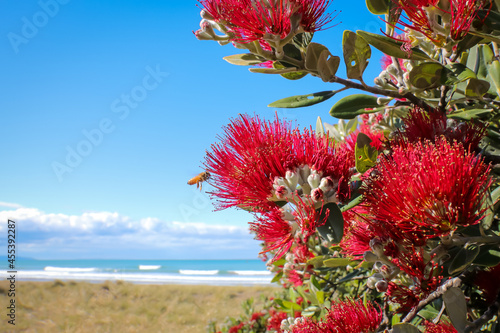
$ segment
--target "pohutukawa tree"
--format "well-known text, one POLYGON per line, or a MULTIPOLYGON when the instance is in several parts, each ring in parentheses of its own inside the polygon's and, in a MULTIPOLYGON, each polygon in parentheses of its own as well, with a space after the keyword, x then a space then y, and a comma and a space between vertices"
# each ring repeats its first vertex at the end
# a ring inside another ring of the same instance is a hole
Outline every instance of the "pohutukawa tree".
POLYGON ((500 61, 500 0, 366 0, 367 8, 381 17, 387 28, 380 34, 358 31, 343 31, 343 56, 347 77, 336 76, 342 57, 332 54, 326 46, 311 41, 314 33, 336 25, 336 14, 329 0, 200 0, 202 22, 195 35, 198 39, 230 44, 247 52, 224 57, 230 64, 250 66, 250 72, 280 75, 286 79, 297 80, 309 74, 341 88, 281 99, 269 105, 275 108, 297 108, 325 102, 341 91, 355 89, 359 91, 336 101, 328 113, 339 120, 334 125, 325 123, 318 117, 316 130, 296 128, 286 119, 262 120, 257 116, 242 115, 230 121, 206 155, 204 165, 218 209, 233 207, 246 210, 255 217, 249 228, 263 244, 261 255, 275 275, 273 280, 286 290, 257 312, 248 301, 244 315, 221 324, 211 323, 209 332, 500 332, 500 217, 500 61), (370 85, 362 79, 374 46, 384 53, 380 75, 370 85))

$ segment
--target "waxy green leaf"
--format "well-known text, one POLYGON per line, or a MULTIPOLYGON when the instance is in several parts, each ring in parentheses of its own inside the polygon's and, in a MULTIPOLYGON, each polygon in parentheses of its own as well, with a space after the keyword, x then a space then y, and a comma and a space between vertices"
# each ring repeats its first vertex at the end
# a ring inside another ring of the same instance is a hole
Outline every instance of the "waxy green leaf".
POLYGON ((306 56, 305 65, 306 69, 310 70, 311 71, 317 71, 319 57, 323 51, 327 51, 329 52, 327 47, 321 44, 311 42, 307 47, 306 52, 306 56))
POLYGON ((393 326, 392 333, 420 333, 420 332, 417 327, 411 324, 407 323, 398 323, 393 326))
POLYGON ((466 96, 474 98, 474 97, 478 98, 483 96, 483 95, 487 93, 490 87, 490 83, 488 81, 484 80, 477 79, 471 78, 468 82, 465 90, 465 94, 466 96))
POLYGON ((266 61, 265 59, 261 57, 251 53, 246 53, 242 54, 239 54, 223 57, 223 59, 232 64, 236 65, 245 66, 256 65, 266 61))
POLYGON ((331 116, 342 119, 353 119, 358 115, 372 113, 377 110, 372 110, 379 106, 377 102, 377 97, 371 95, 359 94, 355 94, 353 95, 347 96, 341 99, 331 108, 330 113, 331 116))
POLYGON ((339 208, 335 203, 330 202, 322 206, 324 207, 317 209, 321 211, 320 218, 321 222, 325 217, 328 212, 328 217, 323 225, 317 227, 318 232, 323 239, 329 242, 334 244, 338 244, 342 240, 344 227, 344 222, 343 218, 342 213, 339 208))
POLYGON ((463 247, 454 257, 448 268, 448 273, 451 275, 462 271, 468 267, 475 259, 478 255, 480 251, 480 247, 475 244, 468 244, 463 247))
POLYGON ((457 83, 462 82, 470 78, 477 78, 476 74, 470 69, 466 66, 460 63, 453 63, 445 66, 444 76, 441 83, 444 85, 452 85, 457 83))
POLYGON ((494 109, 460 109, 455 112, 451 114, 448 115, 448 118, 457 119, 469 120, 476 119, 483 119, 488 118, 488 117, 494 109))
POLYGON ((441 77, 444 67, 440 64, 433 62, 425 62, 415 67, 410 71, 409 76, 409 80, 413 87, 423 90, 433 88, 437 86, 441 83, 441 77))
POLYGON ((443 294, 442 298, 444 302, 446 307, 446 311, 452 323, 456 330, 460 333, 464 332, 467 325, 467 304, 465 296, 460 288, 456 287, 451 287, 443 294))
POLYGON ((489 267, 493 267, 499 264, 500 264, 500 251, 496 245, 482 245, 479 253, 475 259, 473 263, 476 265, 489 267))
MULTIPOLYGON (((283 77, 290 80, 297 80, 302 78, 306 76, 308 73, 303 71, 294 71, 294 72, 279 74, 283 77)), ((287 63, 281 63, 280 61, 277 61, 273 62, 273 67, 274 69, 278 69, 293 68, 294 66, 287 63)))
POLYGON ((297 68, 293 67, 289 68, 278 69, 272 68, 249 68, 249 71, 253 73, 272 74, 281 74, 288 73, 297 72, 297 68))
POLYGON ((324 91, 305 95, 298 95, 284 98, 276 101, 268 105, 268 107, 283 108, 294 108, 305 107, 320 103, 327 100, 335 95, 337 91, 324 91))
POLYGON ((349 260, 351 259, 345 258, 332 258, 323 261, 323 265, 327 267, 344 267, 348 265, 349 265, 353 266, 358 264, 360 262, 349 260))
POLYGON ((389 37, 367 32, 359 30, 355 32, 362 37, 368 43, 384 53, 390 56, 403 59, 420 60, 431 60, 427 54, 417 48, 412 48, 410 53, 402 50, 403 43, 395 40, 389 37))
POLYGON ((374 14, 377 15, 382 15, 387 14, 389 13, 390 5, 390 0, 366 0, 366 4, 369 11, 374 14))
POLYGON ((306 69, 312 72, 316 72, 321 78, 325 82, 329 82, 335 75, 340 63, 340 58, 336 56, 333 56, 330 52, 324 45, 316 43, 310 43, 307 48, 306 53, 305 65, 306 69))
POLYGON ((365 172, 371 168, 376 164, 378 153, 377 149, 371 146, 372 141, 367 135, 363 133, 359 133, 357 137, 355 149, 355 160, 356 170, 361 173, 365 172))
POLYGON ((371 49, 369 45, 362 37, 351 31, 345 30, 343 36, 343 50, 344 60, 346 67, 346 71, 348 79, 356 79, 361 81, 363 73, 368 63, 368 60, 371 56, 371 49))

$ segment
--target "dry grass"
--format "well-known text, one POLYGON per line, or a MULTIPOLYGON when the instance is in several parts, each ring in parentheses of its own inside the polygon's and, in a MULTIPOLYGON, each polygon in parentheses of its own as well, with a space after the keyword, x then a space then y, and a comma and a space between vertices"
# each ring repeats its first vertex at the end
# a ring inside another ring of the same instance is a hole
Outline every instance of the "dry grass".
POLYGON ((177 285, 141 285, 122 282, 106 282, 98 284, 83 282, 64 282, 60 281, 46 282, 16 282, 16 324, 15 329, 7 323, 6 308, 10 299, 7 294, 7 281, 0 281, 0 306, 1 310, 0 332, 69 332, 73 333, 88 332, 143 332, 190 333, 205 332, 207 323, 212 319, 220 321, 229 316, 238 316, 241 312, 241 301, 253 297, 256 301, 260 300, 260 295, 272 296, 277 289, 271 286, 261 287, 177 285))

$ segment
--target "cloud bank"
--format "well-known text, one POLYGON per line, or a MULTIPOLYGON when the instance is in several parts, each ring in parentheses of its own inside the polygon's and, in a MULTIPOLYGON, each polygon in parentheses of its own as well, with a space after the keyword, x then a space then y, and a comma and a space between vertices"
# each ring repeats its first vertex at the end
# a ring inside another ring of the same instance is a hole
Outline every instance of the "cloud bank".
MULTIPOLYGON (((6 235, 7 219, 16 221, 16 232, 17 254, 21 256, 45 259, 81 259, 86 258, 107 259, 255 259, 260 249, 259 242, 253 239, 246 226, 213 225, 204 223, 186 223, 174 221, 165 221, 152 217, 146 217, 139 220, 135 220, 115 212, 88 212, 78 215, 47 213, 35 208, 27 208, 11 203, 2 203, 1 207, 12 209, 0 211, 0 234, 6 235)), ((5 247, 7 237, 0 237, 0 246, 5 247)))

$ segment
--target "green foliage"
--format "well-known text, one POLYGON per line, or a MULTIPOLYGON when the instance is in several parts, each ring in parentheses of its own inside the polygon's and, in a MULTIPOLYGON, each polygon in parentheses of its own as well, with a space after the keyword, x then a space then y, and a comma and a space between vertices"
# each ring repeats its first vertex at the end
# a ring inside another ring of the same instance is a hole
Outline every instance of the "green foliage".
POLYGON ((376 112, 375 108, 379 106, 377 102, 377 97, 369 95, 361 94, 356 94, 354 95, 346 96, 338 101, 330 110, 330 115, 337 118, 344 119, 352 119, 359 115, 371 113, 376 112))
POLYGON ((347 76, 350 79, 356 79, 362 81, 362 75, 368 64, 368 60, 371 56, 371 50, 369 45, 364 39, 353 32, 346 30, 343 36, 343 53, 347 76))

